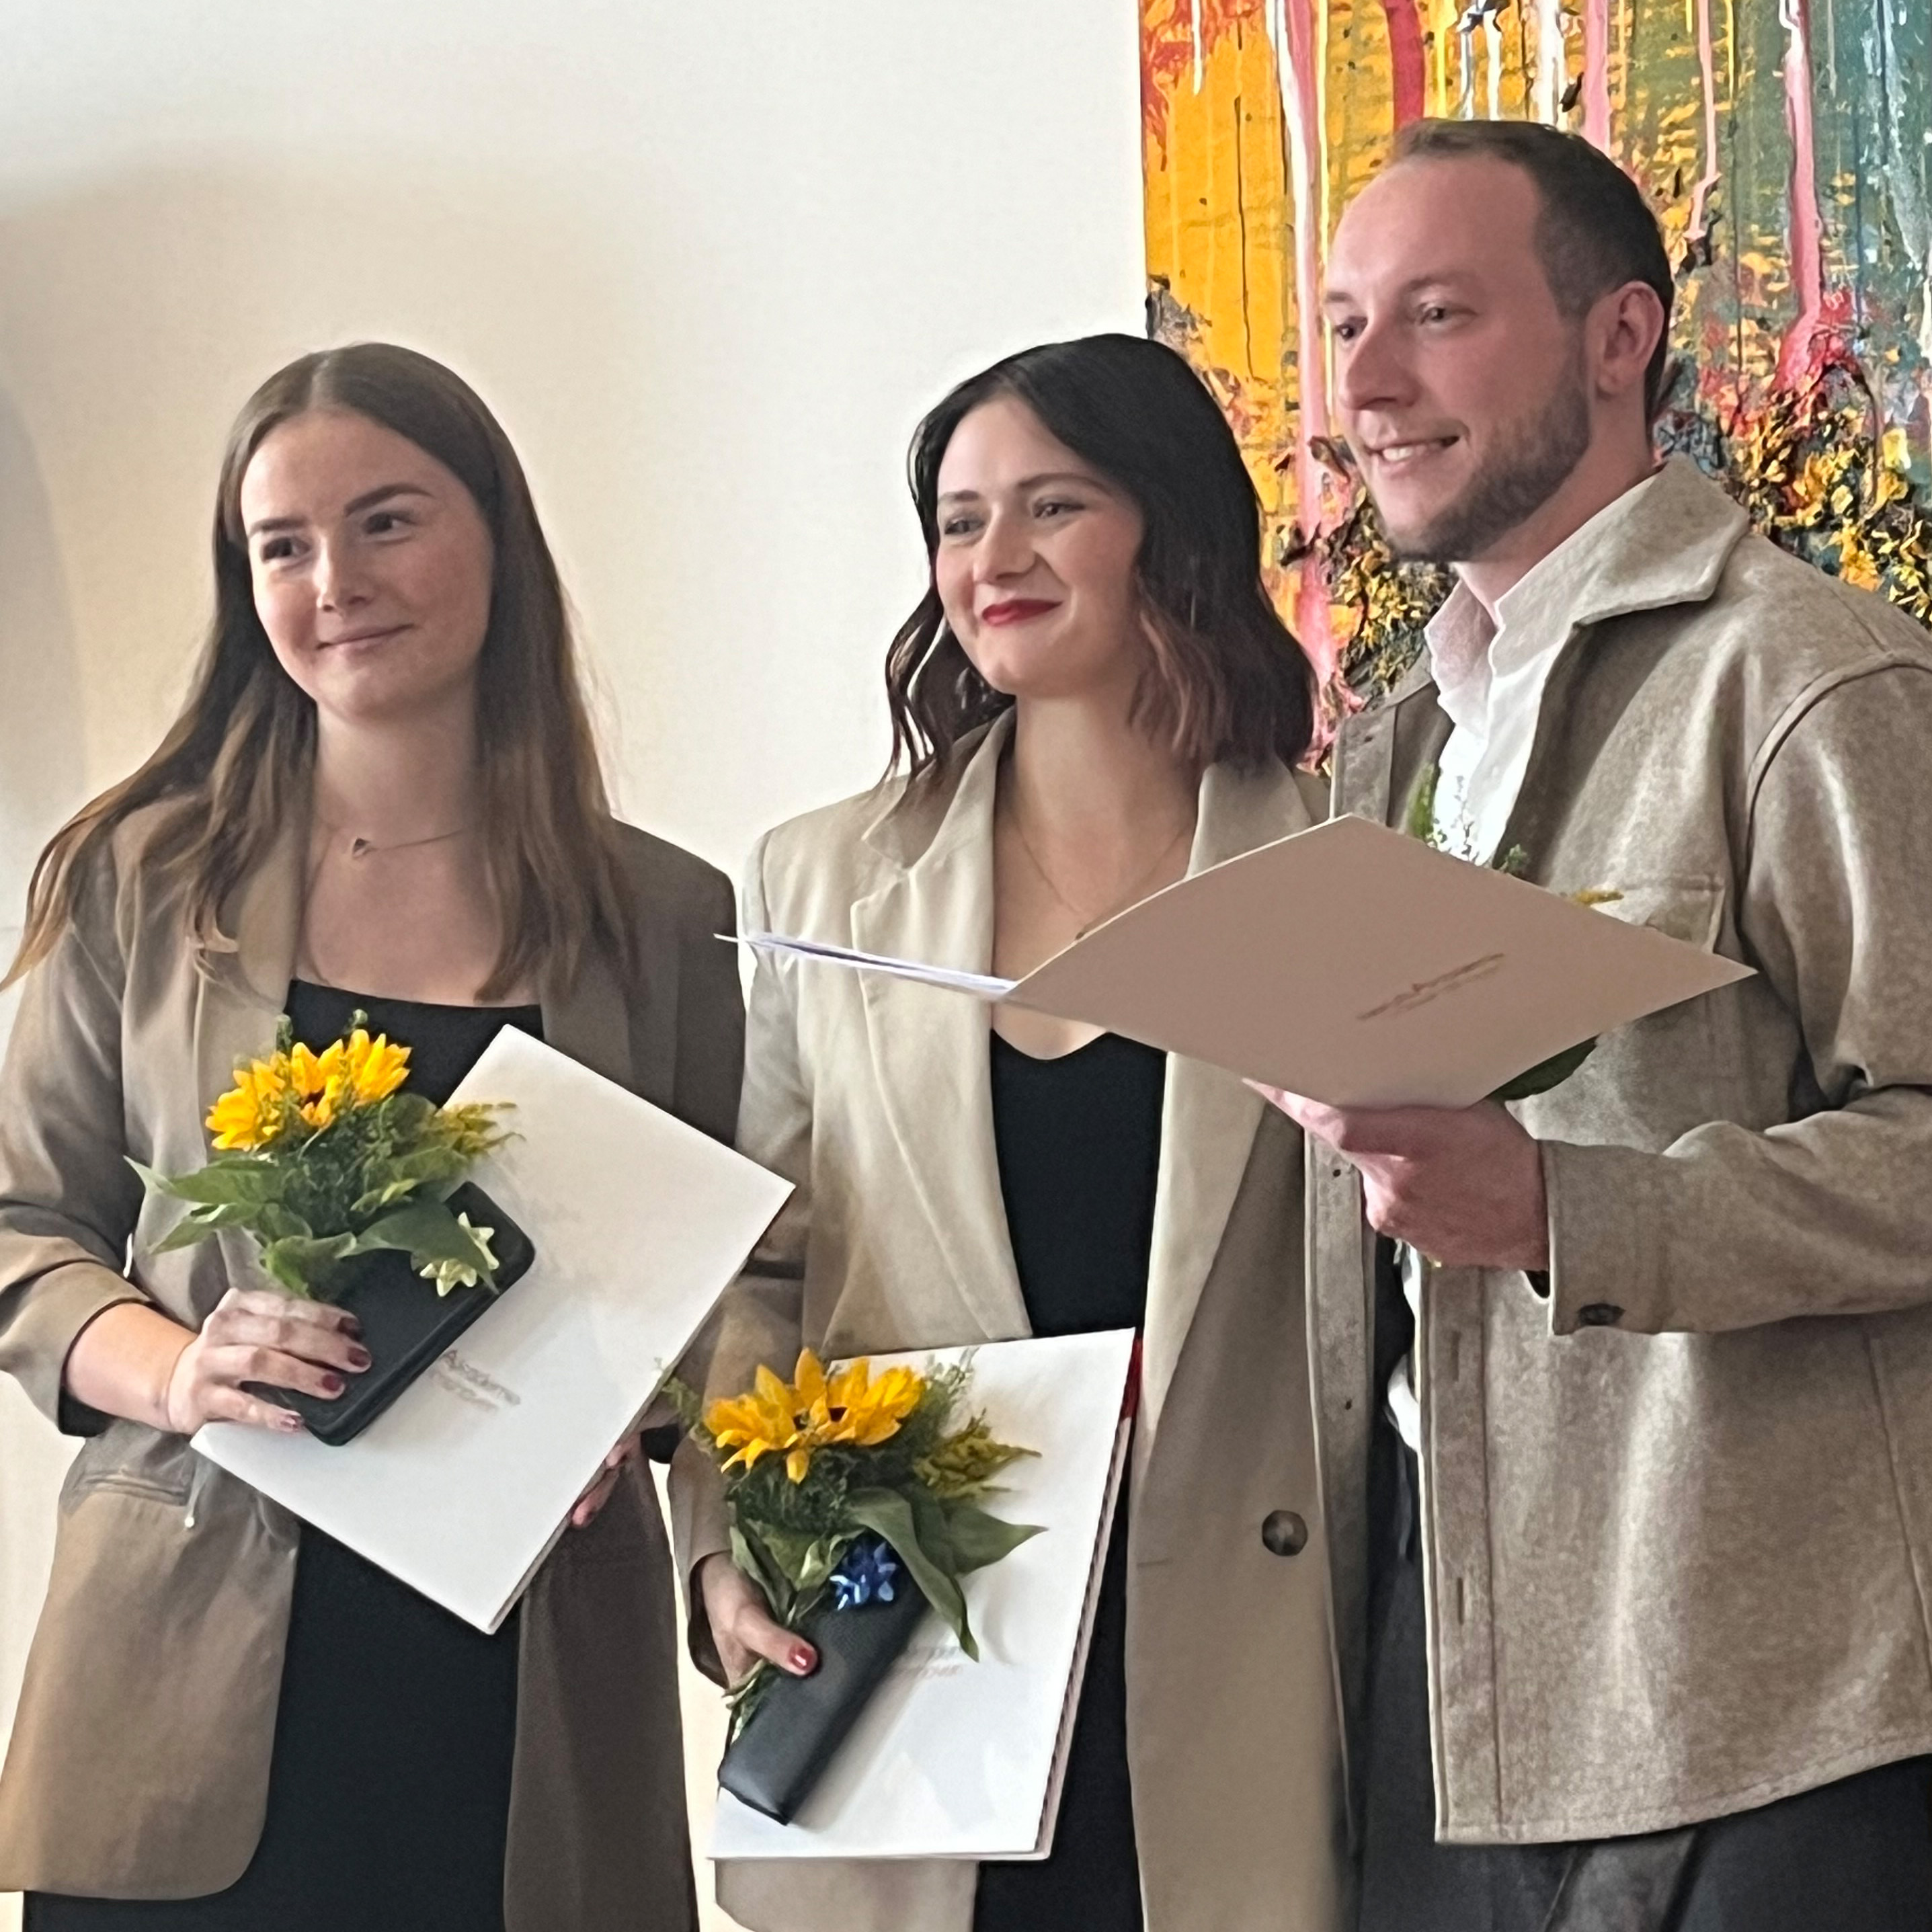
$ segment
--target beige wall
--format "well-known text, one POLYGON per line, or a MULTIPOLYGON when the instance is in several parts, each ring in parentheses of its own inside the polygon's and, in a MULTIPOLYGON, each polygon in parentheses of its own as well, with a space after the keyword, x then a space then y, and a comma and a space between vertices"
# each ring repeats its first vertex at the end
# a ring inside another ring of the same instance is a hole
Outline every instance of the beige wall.
MULTIPOLYGON (((627 813, 734 869, 764 824, 869 780, 885 751, 878 662, 921 576, 901 474, 908 430, 948 382, 1031 340, 1139 322, 1137 76, 1132 0, 0 0, 0 944, 37 846, 62 814, 148 749, 180 693, 206 598, 203 530, 226 423, 254 382, 298 352, 359 335, 390 336, 448 359, 490 400, 520 448, 578 604, 604 694, 627 813)), ((0 1726, 5 1724, 41 1583, 60 1444, 0 1385, 0 1726)))

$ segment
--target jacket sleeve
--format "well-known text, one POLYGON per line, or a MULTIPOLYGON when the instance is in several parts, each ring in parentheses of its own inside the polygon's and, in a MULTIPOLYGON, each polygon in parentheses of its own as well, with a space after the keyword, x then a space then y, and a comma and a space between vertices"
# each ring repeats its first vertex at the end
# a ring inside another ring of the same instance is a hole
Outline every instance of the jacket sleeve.
POLYGON ((729 879, 707 868, 705 892, 687 922, 681 940, 673 1112, 713 1137, 729 1144, 732 1139, 739 1107, 744 1048, 744 1006, 734 937, 735 912, 729 879))
POLYGON ((52 953, 28 974, 0 1077, 0 1370, 14 1376, 38 1408, 68 1433, 96 1433, 104 1420, 62 1394, 67 1357, 82 1330, 109 1306, 146 1299, 122 1271, 142 1201, 141 1185, 125 1160, 121 1054, 124 960, 116 932, 113 868, 103 861, 85 881, 74 920, 52 953))
POLYGON ((1800 715, 1768 755, 1748 816, 1740 872, 1738 926, 1751 960, 1798 1026, 1809 1065, 1792 1070, 1801 1118, 1759 1132, 1720 1120, 1697 1127, 1660 1152, 1545 1142, 1541 1153, 1550 1208, 1552 1327, 1565 1334, 1588 1321, 1640 1332, 1728 1330, 1801 1316, 1865 1315, 1932 1301, 1932 812, 1927 809, 1926 747, 1932 743, 1932 664, 1895 658, 1827 691, 1800 715))
MULTIPOLYGON (((804 1263, 809 1219, 809 1175, 812 1127, 810 1096, 801 1067, 796 1018, 796 964, 760 953, 755 961, 748 1006, 743 1086, 738 1112, 737 1145, 748 1156, 792 1182, 795 1190, 677 1372, 709 1400, 746 1388, 761 1364, 790 1375, 800 1346, 804 1263)), ((668 1479, 673 1529, 680 1572, 691 1584, 699 1562, 730 1547, 721 1484, 709 1456, 687 1438, 676 1451, 668 1479)), ((754 850, 742 897, 744 930, 769 930, 766 878, 769 836, 754 850)), ((690 1650, 698 1667, 722 1682, 723 1672, 694 1588, 690 1593, 690 1650)))

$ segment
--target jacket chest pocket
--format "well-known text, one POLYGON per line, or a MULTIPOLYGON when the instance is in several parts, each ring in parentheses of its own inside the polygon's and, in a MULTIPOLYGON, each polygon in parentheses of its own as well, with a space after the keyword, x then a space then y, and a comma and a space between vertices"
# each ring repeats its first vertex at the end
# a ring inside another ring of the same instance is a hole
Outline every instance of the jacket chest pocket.
POLYGON ((1714 951, 1722 927, 1726 898, 1724 882, 1712 876, 1685 874, 1609 885, 1598 889, 1607 896, 1591 900, 1598 910, 1630 924, 1647 926, 1706 952, 1714 951))

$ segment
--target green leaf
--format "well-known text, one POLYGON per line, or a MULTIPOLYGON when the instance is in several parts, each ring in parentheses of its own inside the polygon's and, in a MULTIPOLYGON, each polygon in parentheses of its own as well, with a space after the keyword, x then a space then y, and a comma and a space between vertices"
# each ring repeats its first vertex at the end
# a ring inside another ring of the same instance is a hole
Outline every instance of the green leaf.
POLYGON ((364 1192, 353 1202, 350 1212, 357 1219, 378 1214, 381 1210, 412 1195, 420 1184, 414 1179, 396 1178, 364 1192))
POLYGON ((354 1237, 345 1234, 327 1237, 291 1236, 268 1244, 262 1250, 262 1266, 272 1279, 292 1294, 306 1298, 320 1298, 316 1292, 331 1268, 353 1250, 354 1237))
POLYGON ((1507 1102, 1528 1099, 1554 1089, 1579 1070, 1594 1051, 1598 1041, 1594 1038, 1545 1060, 1501 1086, 1489 1096, 1494 1100, 1507 1102))
POLYGON ((415 1185, 424 1183, 460 1180, 472 1163, 464 1156, 445 1144, 431 1144, 418 1148, 388 1162, 389 1169, 399 1178, 415 1185))
POLYGON ((976 1660, 979 1653, 970 1628, 964 1598, 955 1576, 942 1566, 946 1557, 929 1551, 921 1542, 912 1503, 898 1492, 885 1489, 852 1492, 846 1501, 850 1519, 880 1536, 898 1556, 929 1603, 946 1619, 967 1654, 976 1660))
POLYGON ((416 1263, 456 1261, 475 1269, 483 1281, 490 1281, 496 1272, 488 1254, 472 1231, 463 1226, 443 1203, 432 1201, 416 1201, 380 1218, 356 1238, 352 1252, 396 1249, 406 1252, 416 1263))
POLYGON ((1438 843, 1435 819, 1435 806, 1439 782, 1439 767, 1432 764, 1424 771, 1411 799, 1405 822, 1406 835, 1432 847, 1438 843))
POLYGON ((195 1245, 217 1234, 220 1231, 218 1226, 190 1218, 184 1218, 165 1236, 154 1244, 152 1252, 158 1254, 180 1250, 195 1245))
POLYGON ((274 1169, 250 1160, 246 1164, 226 1162, 218 1159, 202 1168, 185 1176, 163 1177, 130 1162, 149 1186, 174 1197, 200 1205, 226 1205, 239 1202, 260 1204, 280 1194, 286 1178, 274 1169))
POLYGON ((944 1506, 956 1573, 962 1575, 1000 1561, 1022 1544, 1042 1532, 1042 1526, 1012 1523, 996 1517, 970 1502, 956 1502, 944 1506))
POLYGON ((254 1232, 264 1245, 288 1238, 310 1237, 314 1232, 309 1221, 278 1202, 265 1204, 256 1214, 254 1232))
POLYGON ((758 1586, 765 1597, 774 1617, 782 1622, 787 1621, 796 1595, 790 1582, 757 1534, 734 1520, 729 1531, 733 1561, 739 1569, 758 1586))
POLYGON ((176 1184, 171 1178, 163 1174, 130 1156, 124 1156, 127 1163, 141 1180, 146 1190, 149 1192, 164 1196, 180 1198, 176 1184))

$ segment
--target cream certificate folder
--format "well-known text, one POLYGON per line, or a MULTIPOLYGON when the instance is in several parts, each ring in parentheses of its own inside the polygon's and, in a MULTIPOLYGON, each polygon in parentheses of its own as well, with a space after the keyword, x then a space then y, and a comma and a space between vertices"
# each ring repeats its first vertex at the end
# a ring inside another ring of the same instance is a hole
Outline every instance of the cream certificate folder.
POLYGON ((453 1098, 512 1103, 504 1121, 514 1136, 478 1166, 473 1178, 531 1237, 537 1252, 531 1268, 363 1433, 342 1447, 233 1424, 207 1424, 193 1438, 200 1453, 461 1618, 487 1632, 498 1628, 562 1529, 571 1508, 614 1444, 634 1426, 790 1190, 787 1182, 519 1030, 506 1028, 487 1048, 453 1098))
POLYGON ((980 1660, 968 1659, 942 1619, 930 1610, 791 1824, 782 1826, 720 1792, 710 1851, 712 1858, 1044 1858, 1050 1850, 1078 1696, 1125 1456, 1129 1426, 1120 1420, 1134 1337, 1129 1330, 874 1357, 873 1364, 940 1364, 970 1358, 974 1372, 967 1407, 985 1412, 995 1436, 1040 1452, 1007 1468, 987 1506, 998 1516, 1043 1529, 1001 1561, 963 1580, 980 1660))
POLYGON ((1638 922, 1660 900, 1655 882, 1602 880, 1603 902, 1586 906, 1363 819, 1347 817, 1238 856, 1179 882, 1114 917, 1018 982, 764 933, 744 935, 752 947, 876 971, 1092 1024, 1336 1106, 1468 1106, 1560 1052, 1669 1006, 1750 976, 1750 969, 1638 922))

